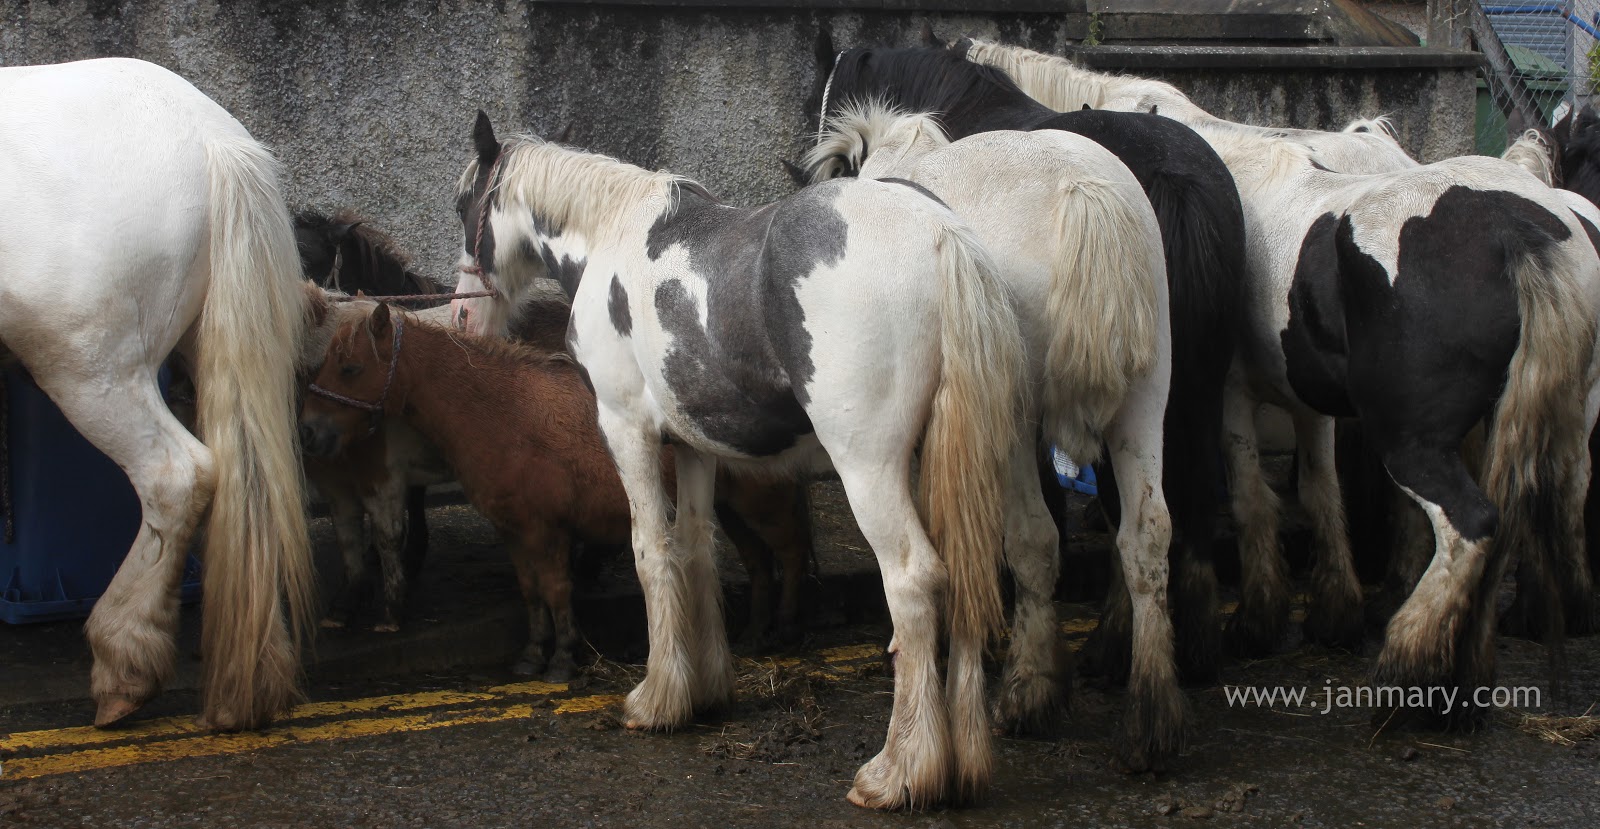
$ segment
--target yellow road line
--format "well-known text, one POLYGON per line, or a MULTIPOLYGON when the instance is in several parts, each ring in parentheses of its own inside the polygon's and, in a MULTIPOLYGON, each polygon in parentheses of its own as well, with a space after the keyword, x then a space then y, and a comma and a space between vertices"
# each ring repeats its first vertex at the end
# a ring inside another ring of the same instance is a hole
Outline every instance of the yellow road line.
MULTIPOLYGON (((297 706, 278 723, 286 723, 318 718, 373 712, 382 713, 490 701, 510 696, 546 695, 566 691, 567 685, 538 682, 527 682, 496 686, 480 691, 439 691, 378 696, 351 700, 308 703, 297 706)), ((106 744, 132 740, 149 740, 211 733, 191 717, 180 716, 154 719, 112 729, 101 729, 90 726, 23 732, 0 736, 0 751, 67 748, 106 744)))
POLYGON ((528 703, 499 708, 482 708, 386 717, 349 719, 308 726, 277 727, 258 733, 215 735, 80 751, 3 761, 3 780, 23 779, 188 758, 230 755, 292 744, 312 743, 406 732, 422 731, 471 724, 499 722, 530 717, 533 709, 528 703))

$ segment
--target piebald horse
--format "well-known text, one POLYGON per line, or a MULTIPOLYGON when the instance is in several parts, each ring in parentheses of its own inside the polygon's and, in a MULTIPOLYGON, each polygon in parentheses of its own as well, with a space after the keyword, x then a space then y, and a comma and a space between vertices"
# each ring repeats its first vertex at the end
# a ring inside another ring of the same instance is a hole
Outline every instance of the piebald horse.
POLYGON ((275 160, 229 114, 180 77, 148 62, 105 59, 0 71, 0 335, 5 360, 19 360, 80 432, 126 472, 142 504, 142 522, 131 550, 85 626, 95 660, 91 678, 99 726, 121 720, 155 695, 174 670, 179 583, 193 529, 209 506, 204 573, 204 720, 215 729, 260 727, 296 699, 299 645, 314 589, 294 429, 295 363, 305 321, 299 263, 275 160), (182 359, 197 382, 200 440, 169 412, 156 383, 157 369, 171 353, 182 359))
MULTIPOLYGON (((1423 510, 1434 528, 1435 555, 1410 596, 1390 621, 1374 680, 1387 685, 1475 688, 1491 684, 1494 673, 1493 625, 1495 589, 1509 551, 1540 571, 1548 630, 1559 639, 1562 612, 1557 574, 1581 543, 1583 498, 1589 475, 1585 442, 1595 412, 1584 402, 1595 382, 1595 327, 1600 314, 1600 262, 1595 249, 1600 210, 1550 190, 1515 166, 1493 158, 1464 157, 1385 174, 1358 176, 1329 172, 1304 145, 1236 132, 1200 129, 1234 170, 1244 199, 1251 243, 1252 315, 1231 389, 1230 428, 1247 418, 1257 398, 1277 403, 1296 415, 1298 432, 1332 437, 1331 416, 1358 416, 1389 474, 1423 510), (1465 435, 1486 417, 1490 423, 1486 467, 1480 489, 1459 453, 1465 435)), ((1484 712, 1459 708, 1442 714, 1470 721, 1484 712)), ((1236 480, 1250 472, 1235 464, 1236 480)))
POLYGON ((992 253, 1013 299, 1028 348, 1031 382, 1038 391, 1026 431, 1015 448, 1007 507, 1006 556, 1017 585, 1015 615, 998 713, 1005 727, 1034 731, 1053 720, 1061 682, 1054 660, 1057 628, 1053 597, 1060 564, 1057 531, 1042 497, 1035 469, 1041 441, 1061 447, 1080 463, 1094 462, 1108 443, 1125 514, 1117 539, 1126 582, 1133 586, 1135 655, 1124 738, 1131 746, 1142 746, 1147 734, 1180 734, 1184 703, 1173 674, 1172 628, 1161 602, 1170 523, 1162 493, 1162 425, 1172 364, 1164 263, 1159 224, 1135 176, 1111 153, 1083 136, 1054 130, 985 132, 951 143, 930 114, 909 114, 878 104, 846 104, 828 123, 806 160, 814 181, 850 174, 873 179, 903 178, 927 187, 973 226, 992 253))
POLYGON ((471 332, 499 328, 508 307, 536 277, 555 275, 574 297, 568 343, 596 390, 599 423, 632 505, 634 563, 646 596, 650 649, 646 678, 626 698, 626 723, 634 729, 671 729, 732 697, 732 675, 708 525, 716 464, 796 475, 830 460, 880 565, 894 630, 895 700, 884 750, 858 771, 849 798, 860 806, 898 808, 976 795, 990 779, 992 761, 981 653, 1003 616, 998 584, 1004 513, 1002 493, 1019 425, 1026 359, 1016 318, 987 251, 951 211, 909 184, 852 180, 824 183, 760 208, 726 206, 689 180, 523 136, 502 144, 481 112, 474 133, 476 156, 462 176, 458 203, 464 234, 462 292, 496 289, 500 296, 462 299, 461 318, 471 332), (661 479, 662 442, 675 448, 678 495, 673 522, 661 479), (942 627, 948 636, 946 683, 941 687, 937 648, 942 627), (911 487, 911 463, 921 444, 920 509, 911 487))

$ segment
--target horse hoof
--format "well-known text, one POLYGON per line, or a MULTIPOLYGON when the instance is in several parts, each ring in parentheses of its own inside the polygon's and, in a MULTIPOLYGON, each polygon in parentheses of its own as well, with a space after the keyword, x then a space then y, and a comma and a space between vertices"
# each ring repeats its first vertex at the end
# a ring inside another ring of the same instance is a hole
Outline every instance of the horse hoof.
POLYGON ((394 622, 383 622, 373 625, 372 631, 379 633, 397 633, 400 629, 399 624, 394 622))
POLYGON ((119 722, 139 709, 142 704, 127 697, 119 695, 107 695, 99 701, 94 725, 98 728, 106 728, 119 722))
POLYGON ((574 671, 572 666, 568 665, 567 666, 553 667, 549 668, 541 678, 541 681, 553 684, 563 684, 568 683, 572 680, 574 671))
POLYGON ((319 626, 324 629, 342 629, 346 627, 346 620, 330 617, 326 617, 320 620, 319 626))
POLYGON ((538 672, 537 668, 530 660, 524 659, 519 659, 511 668, 511 672, 515 675, 525 677, 535 676, 538 672))

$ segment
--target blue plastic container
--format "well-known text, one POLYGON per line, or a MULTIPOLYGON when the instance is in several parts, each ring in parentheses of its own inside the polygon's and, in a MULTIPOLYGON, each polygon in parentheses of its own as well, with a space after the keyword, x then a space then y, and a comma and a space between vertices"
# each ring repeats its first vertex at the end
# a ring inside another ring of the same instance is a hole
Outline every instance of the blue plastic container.
MULTIPOLYGON (((78 433, 59 410, 20 368, 12 368, 4 373, 4 391, 9 403, 8 441, 14 528, 13 541, 6 543, 0 534, 0 621, 16 624, 86 617, 108 585, 135 538, 141 522, 141 509, 135 492, 122 470, 78 433)), ((199 562, 190 555, 182 586, 184 602, 199 598, 199 562)), ((165 388, 166 371, 160 377, 165 388)))

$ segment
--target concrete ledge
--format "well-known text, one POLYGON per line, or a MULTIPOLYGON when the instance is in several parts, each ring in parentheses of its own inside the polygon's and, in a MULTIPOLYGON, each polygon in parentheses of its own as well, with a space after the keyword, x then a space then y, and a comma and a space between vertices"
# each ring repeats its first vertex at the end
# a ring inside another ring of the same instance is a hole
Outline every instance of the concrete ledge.
POLYGON ((1478 69, 1485 60, 1480 53, 1462 50, 1416 47, 1349 47, 1327 46, 1284 47, 1262 46, 1140 46, 1102 45, 1093 47, 1071 46, 1063 50, 1064 55, 1089 68, 1139 70, 1182 69, 1237 69, 1241 70, 1308 69, 1341 70, 1407 69, 1478 69))

